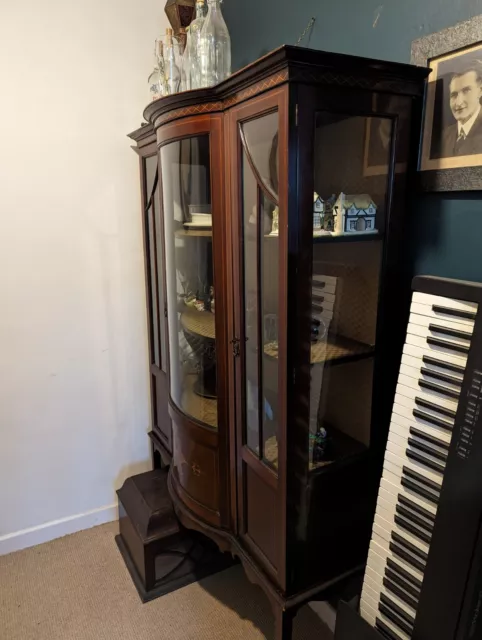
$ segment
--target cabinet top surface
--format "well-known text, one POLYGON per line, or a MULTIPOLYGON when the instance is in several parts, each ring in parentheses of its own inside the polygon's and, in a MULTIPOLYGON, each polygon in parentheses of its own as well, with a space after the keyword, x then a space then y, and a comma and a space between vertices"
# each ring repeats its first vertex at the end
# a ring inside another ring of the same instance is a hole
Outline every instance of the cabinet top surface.
POLYGON ((363 88, 375 88, 380 81, 404 84, 404 90, 394 87, 394 92, 418 95, 423 91, 423 81, 428 76, 430 69, 406 64, 372 59, 287 45, 283 45, 236 72, 223 82, 212 87, 182 92, 167 96, 154 101, 146 107, 143 114, 146 121, 153 124, 159 116, 169 111, 180 109, 199 103, 220 101, 220 109, 223 102, 229 106, 237 101, 236 97, 244 90, 269 78, 273 80, 272 87, 287 82, 339 84, 363 88))

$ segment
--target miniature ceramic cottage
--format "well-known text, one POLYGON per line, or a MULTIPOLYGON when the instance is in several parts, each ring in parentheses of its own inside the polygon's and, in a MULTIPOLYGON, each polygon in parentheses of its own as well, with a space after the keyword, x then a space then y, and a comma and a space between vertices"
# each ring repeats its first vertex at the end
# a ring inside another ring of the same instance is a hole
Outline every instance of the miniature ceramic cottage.
POLYGON ((324 210, 324 202, 322 198, 317 194, 319 193, 314 192, 313 220, 313 229, 314 233, 321 230, 323 226, 324 210))
POLYGON ((377 207, 369 194, 362 194, 348 195, 341 192, 334 206, 335 214, 335 234, 354 233, 376 233, 376 215, 377 207))

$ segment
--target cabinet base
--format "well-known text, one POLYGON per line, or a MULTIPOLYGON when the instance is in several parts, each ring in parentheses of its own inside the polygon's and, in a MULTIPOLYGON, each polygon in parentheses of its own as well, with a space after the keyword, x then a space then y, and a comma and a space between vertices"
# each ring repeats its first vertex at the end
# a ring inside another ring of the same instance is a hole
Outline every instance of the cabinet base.
POLYGON ((168 471, 164 469, 157 469, 152 471, 128 478, 118 492, 119 506, 119 533, 116 537, 116 542, 142 602, 147 602, 230 567, 235 563, 230 555, 220 553, 215 543, 200 533, 187 530, 180 524, 175 515, 167 489, 167 479, 168 471))

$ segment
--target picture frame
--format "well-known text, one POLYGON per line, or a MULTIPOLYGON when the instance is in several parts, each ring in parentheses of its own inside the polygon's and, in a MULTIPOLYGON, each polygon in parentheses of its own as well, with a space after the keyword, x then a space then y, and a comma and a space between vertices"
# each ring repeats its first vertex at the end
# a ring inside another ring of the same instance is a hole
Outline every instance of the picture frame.
POLYGON ((427 85, 419 161, 419 186, 424 191, 465 191, 482 190, 482 16, 478 16, 412 42, 411 64, 430 67, 431 71, 427 85))

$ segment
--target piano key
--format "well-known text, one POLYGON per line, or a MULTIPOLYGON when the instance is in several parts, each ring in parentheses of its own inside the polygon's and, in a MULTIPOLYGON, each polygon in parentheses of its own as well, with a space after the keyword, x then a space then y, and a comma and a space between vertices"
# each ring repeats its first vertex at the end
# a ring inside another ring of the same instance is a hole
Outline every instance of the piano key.
POLYGON ((454 399, 458 402, 460 395, 460 390, 450 389, 447 384, 443 385, 435 382, 425 380, 422 376, 418 382, 420 388, 424 390, 430 391, 434 391, 439 394, 446 397, 454 399))
POLYGON ((437 358, 451 362, 452 357, 456 357, 462 361, 455 364, 465 365, 467 361, 467 353, 465 347, 459 349, 457 345, 446 344, 443 340, 428 338, 411 334, 406 334, 406 345, 411 345, 417 348, 427 351, 427 355, 432 355, 437 358))
POLYGON ((475 321, 476 317, 476 312, 462 311, 460 310, 450 309, 444 306, 438 305, 433 305, 432 310, 435 314, 442 315, 448 315, 460 319, 472 321, 475 321))
POLYGON ((420 497, 432 502, 435 505, 437 505, 439 500, 439 494, 437 494, 428 489, 421 487, 411 480, 407 478, 402 478, 401 482, 403 487, 411 491, 420 497))
POLYGON ((455 414, 458 404, 458 400, 447 398, 435 391, 431 390, 425 390, 418 388, 412 388, 404 384, 399 382, 396 389, 396 394, 415 400, 417 398, 433 405, 434 407, 434 411, 442 412, 441 409, 448 409, 450 413, 444 414, 449 417, 452 415, 455 419, 455 414))
POLYGON ((413 410, 406 408, 400 408, 394 404, 390 427, 395 432, 408 438, 411 428, 415 429, 426 437, 432 437, 443 443, 448 447, 451 441, 452 435, 451 425, 443 421, 443 426, 435 424, 431 421, 426 420, 413 415, 413 410), (401 415, 404 411, 406 415, 401 415))
POLYGON ((402 563, 400 559, 396 561, 389 557, 387 560, 387 567, 404 578, 406 582, 410 583, 415 590, 413 594, 417 593, 416 597, 419 597, 422 586, 422 581, 415 578, 411 573, 401 566, 402 563))
POLYGON ((384 587, 390 592, 394 594, 404 602, 407 607, 412 609, 414 613, 417 608, 417 600, 412 596, 398 583, 385 576, 381 576, 375 572, 367 565, 365 572, 364 584, 368 584, 375 592, 381 592, 384 587))
POLYGON ((406 505, 398 504, 396 506, 396 513, 419 528, 424 529, 427 533, 431 535, 433 531, 433 523, 428 522, 408 508, 406 505))
POLYGON ((402 486, 408 489, 422 498, 436 505, 438 504, 440 496, 440 486, 428 479, 420 475, 405 467, 405 469, 399 467, 385 460, 383 470, 383 474, 390 473, 398 477, 398 480, 402 486))
POLYGON ((444 416, 449 418, 453 421, 455 421, 456 414, 455 410, 443 407, 439 399, 436 403, 428 400, 424 397, 427 394, 418 394, 415 398, 415 404, 423 410, 427 410, 436 414, 438 413, 444 416))
POLYGON ((390 561, 397 564, 402 569, 411 576, 412 583, 420 589, 423 579, 423 568, 415 567, 412 561, 416 558, 411 555, 408 562, 400 553, 395 552, 390 548, 393 543, 389 543, 385 540, 379 537, 378 534, 373 534, 368 554, 375 558, 374 562, 382 560, 381 561, 386 564, 390 561))
POLYGON ((380 603, 386 606, 394 611, 397 615, 405 620, 410 626, 412 631, 415 622, 415 618, 403 601, 391 594, 389 596, 386 590, 382 590, 380 594, 380 603))
POLYGON ((413 630, 413 626, 408 623, 383 603, 379 603, 379 613, 382 614, 389 619, 398 627, 410 636, 413 630))
POLYGON ((374 626, 376 627, 380 634, 388 640, 404 640, 410 637, 410 636, 399 631, 394 629, 392 623, 384 620, 379 617, 376 617, 376 621, 374 626))
POLYGON ((411 310, 409 318, 409 324, 418 325, 426 328, 427 329, 433 324, 442 329, 447 330, 459 331, 463 334, 462 337, 468 336, 469 341, 470 340, 474 330, 475 322, 459 322, 456 317, 448 318, 430 316, 422 314, 419 314, 411 310))
POLYGON ((443 326, 434 322, 429 324, 427 327, 409 322, 407 329, 407 337, 410 335, 418 336, 428 340, 430 338, 443 340, 447 343, 446 348, 451 349, 453 348, 457 353, 459 350, 455 348, 455 346, 464 348, 459 353, 467 353, 470 346, 471 337, 470 333, 460 331, 443 326))
POLYGON ((405 547, 409 551, 425 562, 429 549, 429 545, 401 527, 394 521, 390 522, 386 520, 378 513, 375 516, 373 528, 380 536, 385 538, 388 542, 393 541, 398 543, 405 547))
POLYGON ((407 364, 402 361, 399 371, 399 377, 402 375, 409 379, 416 381, 423 380, 427 382, 432 382, 437 384, 443 383, 446 387, 455 391, 460 391, 462 384, 462 377, 458 377, 439 370, 425 366, 421 358, 417 366, 412 366, 407 364))
POLYGON ((441 439, 437 437, 433 436, 425 431, 413 426, 409 427, 409 434, 427 443, 436 447, 440 450, 447 452, 449 449, 449 444, 441 439))
POLYGON ((409 550, 392 540, 388 541, 382 537, 375 531, 372 532, 372 546, 375 551, 380 552, 380 556, 384 552, 400 563, 408 570, 414 572, 414 574, 422 580, 425 569, 425 562, 419 557, 410 552, 409 550))
POLYGON ((383 500, 384 503, 391 506, 387 510, 393 509, 396 512, 401 509, 410 513, 415 523, 418 523, 418 519, 427 530, 432 530, 435 519, 435 515, 425 508, 416 503, 413 499, 409 499, 399 491, 389 492, 384 489, 380 489, 378 496, 378 500, 383 500))
POLYGON ((417 479, 424 484, 439 491, 443 478, 443 469, 439 471, 430 468, 427 463, 417 459, 407 458, 408 453, 388 440, 385 458, 385 462, 397 466, 402 470, 406 468, 413 472, 422 476, 423 480, 417 479))
POLYGON ((406 452, 407 457, 412 461, 418 462, 423 466, 438 473, 443 476, 445 468, 445 464, 440 464, 432 460, 427 456, 422 455, 415 451, 413 451, 408 448, 406 452))
POLYGON ((424 404, 422 408, 421 398, 419 396, 419 402, 415 403, 415 398, 411 398, 406 395, 402 395, 397 393, 395 397, 395 401, 393 407, 393 412, 408 418, 412 420, 417 417, 435 426, 441 427, 451 431, 454 424, 454 420, 440 411, 430 408, 434 404, 428 405, 424 404), (415 413, 415 411, 419 412, 421 415, 415 413))
POLYGON ((411 553, 404 547, 396 542, 392 541, 390 544, 390 549, 394 554, 398 558, 405 560, 406 563, 410 565, 414 568, 424 572, 426 567, 426 563, 422 560, 411 553))
POLYGON ((422 362, 431 368, 442 369, 448 370, 454 374, 459 375, 462 379, 465 368, 464 366, 456 364, 452 362, 447 361, 445 358, 444 361, 429 355, 422 355, 422 362))
POLYGON ((425 469, 423 469, 421 474, 419 469, 415 470, 412 464, 408 463, 403 465, 402 472, 402 476, 426 487, 430 490, 436 494, 440 495, 441 486, 441 482, 433 481, 429 476, 429 475, 425 469))
MULTIPOLYGON (((441 448, 437 445, 429 443, 426 439, 415 434, 409 430, 414 428, 406 429, 394 424, 390 426, 389 441, 393 442, 396 446, 404 447, 408 446, 445 464, 447 457, 447 449, 441 448)), ((422 436, 426 435, 422 431, 422 436)))
POLYGON ((431 539, 431 535, 422 530, 413 524, 408 520, 400 516, 396 515, 394 519, 395 523, 401 528, 412 535, 428 545, 430 545, 431 539))
POLYGON ((453 299, 441 296, 414 291, 412 295, 412 303, 415 303, 432 306, 440 306, 451 311, 456 310, 473 313, 477 313, 478 303, 461 300, 453 299))
POLYGON ((388 472, 384 472, 382 477, 380 486, 383 490, 392 495, 392 499, 399 500, 399 495, 410 500, 420 508, 432 514, 434 518, 437 510, 437 506, 433 502, 419 496, 418 494, 403 486, 401 482, 401 478, 394 475, 388 472))
POLYGON ((453 427, 453 421, 450 421, 444 418, 440 418, 436 417, 426 411, 419 409, 414 409, 412 412, 413 417, 418 420, 422 420, 428 422, 434 426, 442 427, 448 431, 452 431, 453 427))
POLYGON ((441 348, 455 352, 463 354, 468 355, 470 350, 470 346, 460 344, 444 339, 428 336, 426 340, 428 345, 431 346, 441 348))
POLYGON ((420 590, 414 587, 410 583, 406 581, 397 573, 387 566, 385 572, 385 577, 395 583, 398 587, 402 589, 408 594, 415 600, 417 601, 420 595, 420 590))
POLYGON ((429 522, 432 526, 432 529, 435 521, 435 515, 427 509, 423 507, 418 504, 412 499, 407 498, 404 494, 398 493, 398 503, 400 506, 410 510, 422 518, 429 522))
POLYGON ((421 440, 417 437, 411 437, 407 439, 407 443, 410 447, 423 455, 425 455, 435 459, 446 465, 447 459, 448 459, 447 452, 439 450, 436 446, 431 445, 421 440))
POLYGON ((465 356, 448 351, 437 353, 435 349, 429 346, 424 339, 416 336, 411 336, 409 341, 406 340, 403 349, 403 355, 413 358, 422 359, 423 362, 429 359, 437 362, 434 364, 429 362, 430 366, 435 366, 457 374, 463 373, 466 369, 467 359, 465 356), (411 344, 413 342, 417 344, 411 344))
POLYGON ((444 398, 452 399, 454 402, 458 402, 460 393, 460 386, 449 385, 429 376, 423 376, 420 371, 416 376, 408 375, 407 371, 408 367, 401 366, 398 378, 398 383, 417 391, 431 391, 435 392, 444 398))

